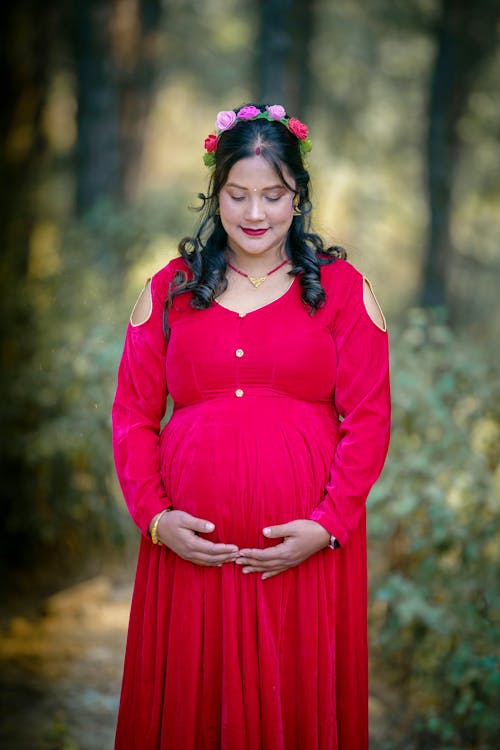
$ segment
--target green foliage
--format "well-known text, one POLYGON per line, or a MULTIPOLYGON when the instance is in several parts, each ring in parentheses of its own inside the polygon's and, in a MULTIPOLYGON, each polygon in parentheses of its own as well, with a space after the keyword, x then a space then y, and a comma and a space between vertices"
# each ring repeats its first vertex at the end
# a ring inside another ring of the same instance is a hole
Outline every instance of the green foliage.
POLYGON ((62 715, 56 715, 52 723, 48 728, 44 735, 42 748, 45 750, 79 750, 79 746, 73 738, 66 724, 65 717, 62 715))
POLYGON ((376 658, 406 702, 411 730, 402 721, 400 730, 417 739, 418 747, 494 750, 500 731, 498 708, 500 697, 499 623, 500 529, 498 510, 500 483, 500 388, 497 352, 486 356, 482 347, 454 335, 433 315, 414 310, 404 328, 394 334, 392 345, 393 426, 390 455, 383 476, 371 495, 369 520, 374 556, 378 569, 372 575, 371 633, 376 658))
POLYGON ((12 499, 5 509, 2 531, 4 551, 10 564, 32 566, 37 559, 64 565, 67 572, 76 567, 84 570, 86 564, 124 541, 127 530, 131 529, 115 479, 111 449, 110 416, 117 368, 130 309, 147 276, 169 260, 168 250, 173 253, 183 228, 179 224, 178 202, 183 197, 179 192, 176 197, 138 208, 119 211, 111 205, 102 204, 83 222, 74 222, 67 229, 59 251, 59 271, 46 276, 28 280, 16 291, 30 308, 31 330, 24 332, 34 343, 29 361, 18 371, 11 387, 11 423, 17 418, 17 429, 10 434, 10 466, 22 466, 22 471, 10 478, 12 499), (29 497, 29 503, 16 501, 16 492, 18 498, 29 497))

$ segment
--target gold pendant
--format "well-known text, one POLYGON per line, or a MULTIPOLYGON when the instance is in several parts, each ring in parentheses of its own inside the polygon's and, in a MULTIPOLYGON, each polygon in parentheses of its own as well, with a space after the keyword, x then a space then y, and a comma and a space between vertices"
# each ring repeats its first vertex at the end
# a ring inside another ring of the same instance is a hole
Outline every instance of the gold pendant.
POLYGON ((265 276, 259 277, 254 277, 248 276, 249 281, 251 282, 253 286, 257 288, 261 286, 267 278, 267 273, 265 276))

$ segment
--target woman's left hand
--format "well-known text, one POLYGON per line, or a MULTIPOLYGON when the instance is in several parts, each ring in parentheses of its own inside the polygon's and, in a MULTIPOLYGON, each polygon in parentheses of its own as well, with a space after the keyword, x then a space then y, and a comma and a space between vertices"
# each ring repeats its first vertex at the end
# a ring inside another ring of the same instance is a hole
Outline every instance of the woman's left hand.
POLYGON ((264 528, 263 533, 266 538, 283 538, 282 542, 275 546, 262 549, 241 548, 235 563, 243 567, 243 573, 263 573, 262 578, 264 580, 296 566, 312 555, 328 545, 330 536, 327 530, 315 521, 304 519, 298 519, 285 524, 264 528))

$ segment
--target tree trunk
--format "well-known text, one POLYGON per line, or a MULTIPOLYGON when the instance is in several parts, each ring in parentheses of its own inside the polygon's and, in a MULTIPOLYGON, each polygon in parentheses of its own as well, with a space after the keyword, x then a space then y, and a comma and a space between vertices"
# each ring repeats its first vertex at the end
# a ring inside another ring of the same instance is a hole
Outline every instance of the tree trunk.
POLYGON ((282 103, 290 113, 298 117, 306 117, 306 112, 309 101, 310 79, 310 50, 315 12, 316 0, 306 3, 301 0, 261 0, 259 7, 259 33, 257 47, 258 101, 265 103, 282 103))
POLYGON ((0 239, 1 254, 0 275, 0 391, 2 395, 0 441, 0 471, 2 479, 2 523, 0 531, 0 547, 5 555, 22 553, 22 543, 12 537, 16 530, 12 517, 24 515, 25 523, 30 524, 33 505, 33 471, 25 455, 25 434, 36 425, 37 416, 30 393, 19 392, 18 378, 21 370, 32 359, 35 343, 33 306, 26 292, 30 257, 30 239, 37 214, 35 193, 47 156, 47 146, 42 132, 41 119, 46 99, 50 61, 48 53, 56 24, 55 3, 41 5, 34 0, 2 4, 0 12, 0 68, 2 84, 2 108, 0 118, 0 137, 2 145, 0 160, 0 239))
POLYGON ((452 241, 450 229, 454 178, 461 146, 458 130, 459 119, 465 108, 479 68, 495 47, 496 27, 500 13, 498 3, 487 0, 473 4, 463 0, 441 0, 441 13, 436 32, 437 49, 434 67, 432 71, 428 111, 427 158, 427 190, 429 210, 429 228, 420 297, 422 306, 446 306, 448 299, 448 272, 452 251, 452 241))
POLYGON ((112 53, 110 28, 113 9, 113 3, 108 0, 79 0, 76 10, 75 33, 76 72, 78 95, 77 130, 77 162, 76 205, 78 214, 83 215, 103 196, 118 198, 120 187, 119 106, 118 76, 112 53))
POLYGON ((158 42, 159 27, 162 13, 162 0, 138 0, 136 15, 136 35, 132 49, 120 65, 121 81, 120 138, 122 159, 121 166, 121 195, 124 203, 131 204, 137 196, 137 189, 139 184, 141 160, 143 151, 144 133, 147 119, 154 97, 160 50, 158 42))
POLYGON ((295 115, 306 119, 310 103, 311 85, 311 50, 316 18, 317 0, 310 0, 306 3, 301 0, 295 0, 292 16, 292 36, 293 42, 291 50, 289 87, 291 94, 291 101, 295 115))
POLYGON ((78 87, 77 205, 77 211, 81 216, 105 196, 119 202, 131 203, 136 196, 146 117, 149 112, 153 95, 159 50, 156 40, 161 14, 161 0, 79 0, 75 25, 76 41, 76 63, 78 87))

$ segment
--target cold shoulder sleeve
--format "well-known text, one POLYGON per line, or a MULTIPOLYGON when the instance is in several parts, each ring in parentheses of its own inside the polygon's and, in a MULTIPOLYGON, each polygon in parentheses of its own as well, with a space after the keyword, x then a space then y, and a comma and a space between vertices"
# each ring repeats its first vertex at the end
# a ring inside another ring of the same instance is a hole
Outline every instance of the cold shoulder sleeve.
POLYGON ((343 545, 348 541, 349 534, 358 526, 369 491, 381 472, 388 449, 390 432, 390 398, 388 337, 383 316, 380 311, 375 321, 368 312, 364 300, 364 291, 370 295, 371 308, 376 303, 370 284, 355 268, 340 260, 341 267, 335 275, 335 283, 331 292, 335 299, 335 313, 333 317, 332 331, 337 351, 337 380, 334 397, 336 409, 340 420, 340 439, 333 459, 324 499, 313 511, 311 518, 321 524, 343 545))
POLYGON ((168 291, 170 273, 168 267, 154 276, 146 285, 134 309, 127 329, 122 357, 118 368, 117 387, 112 409, 113 449, 118 479, 131 516, 144 535, 148 534, 149 525, 153 516, 170 505, 161 477, 159 439, 161 424, 166 408, 167 387, 165 359, 167 346, 163 323, 164 307, 168 291))

